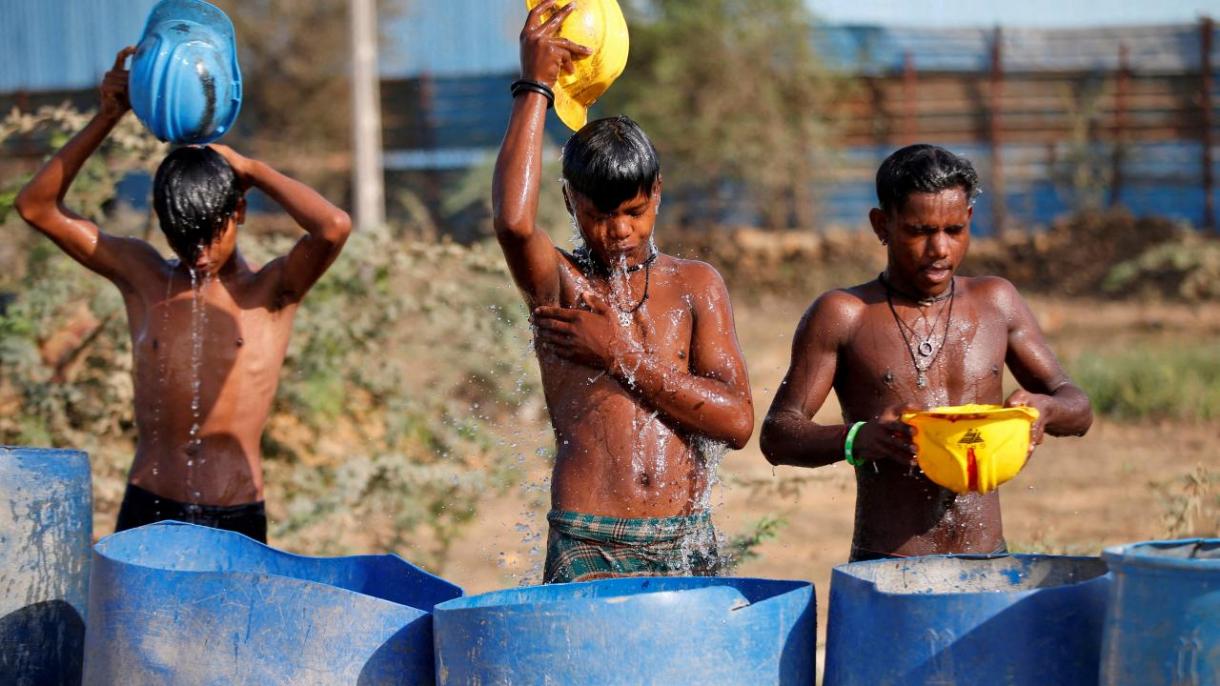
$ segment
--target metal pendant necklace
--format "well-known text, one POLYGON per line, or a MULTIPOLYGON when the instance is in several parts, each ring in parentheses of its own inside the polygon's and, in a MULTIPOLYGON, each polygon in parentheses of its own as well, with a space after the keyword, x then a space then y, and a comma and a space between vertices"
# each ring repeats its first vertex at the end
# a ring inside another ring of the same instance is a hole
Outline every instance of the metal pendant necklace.
POLYGON ((927 385, 927 372, 936 361, 946 345, 951 324, 956 282, 952 276, 949 292, 933 298, 915 299, 918 304, 930 304, 947 299, 947 312, 945 329, 940 346, 934 346, 932 342, 940 317, 938 312, 926 337, 913 347, 912 340, 918 338, 917 333, 900 318, 893 303, 893 293, 896 292, 882 273, 878 278, 885 288, 887 304, 895 321, 917 374, 916 379, 916 387, 923 390, 927 385), (921 357, 924 361, 921 365, 921 357))

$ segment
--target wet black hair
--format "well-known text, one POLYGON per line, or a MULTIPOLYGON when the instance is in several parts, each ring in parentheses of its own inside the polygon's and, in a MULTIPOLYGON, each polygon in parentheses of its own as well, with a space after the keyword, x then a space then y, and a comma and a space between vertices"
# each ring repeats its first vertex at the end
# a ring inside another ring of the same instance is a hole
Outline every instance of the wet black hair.
POLYGON ((235 174, 228 162, 217 152, 209 147, 180 147, 168 155, 157 169, 153 185, 153 204, 162 229, 171 247, 184 261, 192 262, 196 259, 199 249, 215 240, 237 208, 242 193, 235 174))
POLYGON ((968 203, 972 205, 981 191, 978 176, 970 161, 938 146, 927 144, 915 144, 900 149, 890 155, 879 167, 876 177, 876 190, 881 209, 888 212, 900 210, 910 194, 916 192, 934 193, 953 188, 961 188, 966 194, 968 203))
POLYGON ((589 198, 601 212, 611 212, 625 201, 632 199, 642 192, 650 195, 660 175, 660 165, 655 148, 647 136, 635 121, 622 115, 589 122, 570 138, 564 146, 562 156, 562 176, 571 189, 589 198))

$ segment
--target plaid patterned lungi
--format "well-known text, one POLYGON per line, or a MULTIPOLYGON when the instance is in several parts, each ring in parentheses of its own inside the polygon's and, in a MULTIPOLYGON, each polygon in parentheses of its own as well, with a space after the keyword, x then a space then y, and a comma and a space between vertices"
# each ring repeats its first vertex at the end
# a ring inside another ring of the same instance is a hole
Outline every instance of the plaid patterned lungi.
POLYGON ((719 567, 715 530, 709 513, 661 518, 619 518, 555 510, 547 515, 550 527, 544 573, 544 583, 559 583, 628 576, 714 576, 719 567))

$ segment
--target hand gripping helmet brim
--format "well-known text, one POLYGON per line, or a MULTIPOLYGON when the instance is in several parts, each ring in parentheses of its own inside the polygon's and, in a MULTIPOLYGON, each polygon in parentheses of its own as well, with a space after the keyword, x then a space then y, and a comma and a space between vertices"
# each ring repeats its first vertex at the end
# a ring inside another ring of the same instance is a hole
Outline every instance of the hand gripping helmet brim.
POLYGON ((131 65, 129 95, 133 112, 159 140, 181 144, 204 144, 218 139, 231 128, 240 110, 242 91, 233 24, 223 11, 203 0, 162 0, 151 11, 131 65))
MULTIPOLYGON (((575 132, 587 123, 589 107, 604 94, 625 69, 629 51, 629 38, 627 24, 617 0, 557 0, 556 9, 573 2, 578 7, 565 19, 558 35, 592 50, 592 55, 573 61, 574 71, 570 74, 561 74, 555 86, 555 110, 561 121, 575 132)), ((542 0, 526 0, 527 9, 532 9, 542 0)))

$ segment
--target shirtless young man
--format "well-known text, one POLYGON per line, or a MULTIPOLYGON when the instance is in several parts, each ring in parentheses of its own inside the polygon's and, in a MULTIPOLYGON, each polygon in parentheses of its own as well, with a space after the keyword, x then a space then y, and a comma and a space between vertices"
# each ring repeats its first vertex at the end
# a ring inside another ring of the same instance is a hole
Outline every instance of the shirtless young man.
POLYGON ((1050 435, 1084 435, 1093 420, 1089 400, 1069 379, 1045 341, 1028 306, 1009 282, 999 277, 955 277, 968 249, 973 200, 978 192, 978 177, 968 161, 932 145, 914 145, 895 152, 879 167, 876 182, 880 206, 868 214, 876 236, 887 249, 887 269, 874 281, 821 295, 808 310, 796 330, 791 366, 768 413, 761 435, 763 452, 771 463, 818 468, 844 459, 845 438, 852 424, 865 421, 854 438, 853 456, 867 461, 856 470, 857 497, 851 560, 943 553, 989 553, 1005 551, 998 493, 957 495, 932 483, 915 468, 911 428, 898 419, 906 409, 977 403, 1033 406, 1040 414, 1032 430, 1031 447, 1050 435), (833 386, 846 424, 820 425, 811 421, 833 386), (1002 370, 1006 363, 1023 388, 1002 399, 1002 370))
POLYGON ((109 279, 123 295, 133 344, 135 405, 138 445, 116 531, 166 519, 176 519, 240 532, 265 542, 266 536, 260 439, 273 400, 295 313, 303 296, 336 258, 351 230, 349 217, 310 188, 223 146, 179 148, 165 158, 154 179, 154 205, 164 233, 180 259, 166 261, 151 245, 137 239, 111 236, 63 205, 64 196, 81 167, 128 110, 126 59, 134 49, 123 49, 102 82, 99 114, 48 161, 15 200, 20 215, 85 267, 109 279), (281 205, 307 233, 288 254, 260 268, 246 262, 236 247, 237 226, 245 220, 244 191, 256 187, 281 205))
MULTIPOLYGON (((563 148, 564 199, 585 244, 573 254, 561 252, 536 224, 547 98, 536 89, 518 91, 495 171, 493 193, 495 229, 512 274, 533 314, 544 389, 558 446, 552 481, 552 507, 544 581, 550 583, 629 575, 713 574, 717 561, 710 515, 702 504, 713 468, 697 437, 741 448, 753 430, 753 411, 744 362, 736 339, 726 286, 712 266, 659 253, 651 240, 662 188, 654 147, 635 123, 624 117, 589 122, 563 148)), ((521 36, 522 77, 548 86, 588 50, 557 37, 557 29, 574 5, 569 4, 544 21, 555 0, 545 0, 530 13, 521 36)))

